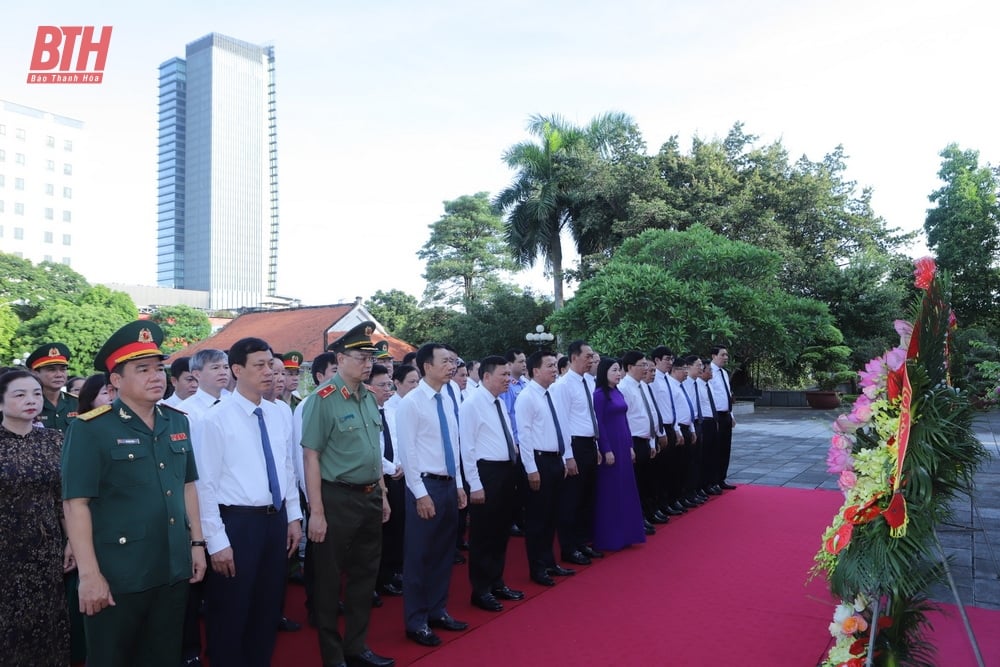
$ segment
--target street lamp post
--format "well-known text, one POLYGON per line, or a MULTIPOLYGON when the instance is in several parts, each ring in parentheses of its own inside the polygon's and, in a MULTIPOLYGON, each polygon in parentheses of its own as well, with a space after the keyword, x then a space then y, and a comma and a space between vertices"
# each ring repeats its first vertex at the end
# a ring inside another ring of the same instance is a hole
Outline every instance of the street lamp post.
POLYGON ((527 333, 525 336, 525 340, 529 343, 538 347, 541 348, 555 340, 555 336, 551 333, 545 331, 544 325, 540 324, 536 326, 535 331, 527 333))

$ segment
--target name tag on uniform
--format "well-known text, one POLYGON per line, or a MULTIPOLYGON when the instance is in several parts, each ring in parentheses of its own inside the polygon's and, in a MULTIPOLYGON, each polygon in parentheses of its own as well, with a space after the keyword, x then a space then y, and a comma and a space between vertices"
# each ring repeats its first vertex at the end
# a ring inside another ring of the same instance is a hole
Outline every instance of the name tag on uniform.
POLYGON ((356 419, 356 415, 352 413, 341 417, 339 417, 339 421, 343 423, 351 419, 356 419))
POLYGON ((121 438, 116 441, 118 445, 136 445, 141 444, 141 440, 138 438, 121 438))
POLYGON ((182 432, 182 433, 169 434, 171 441, 183 441, 188 439, 187 434, 182 432))

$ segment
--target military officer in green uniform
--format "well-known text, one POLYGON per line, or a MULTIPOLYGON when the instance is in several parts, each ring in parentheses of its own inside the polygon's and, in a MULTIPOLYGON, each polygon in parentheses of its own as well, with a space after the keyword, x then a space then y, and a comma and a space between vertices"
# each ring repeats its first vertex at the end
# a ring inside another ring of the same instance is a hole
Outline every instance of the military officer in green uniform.
POLYGON ((307 535, 313 543, 315 581, 314 606, 323 666, 342 665, 372 667, 390 667, 395 660, 373 653, 366 644, 372 601, 380 559, 383 521, 388 519, 389 507, 383 487, 380 440, 381 420, 374 396, 364 385, 371 371, 375 349, 370 339, 375 323, 363 322, 332 344, 338 363, 337 373, 318 387, 315 395, 303 405, 302 447, 308 496, 311 500, 307 535), (338 631, 337 616, 342 574, 347 578, 344 588, 345 630, 343 637, 338 631))
POLYGON ((283 395, 279 398, 287 403, 293 412, 301 402, 302 398, 298 390, 300 375, 300 368, 304 357, 302 353, 297 351, 292 351, 285 354, 281 357, 286 377, 283 395))
POLYGON ((374 353, 375 362, 383 365, 387 368, 390 378, 392 377, 394 370, 394 361, 389 350, 389 344, 386 339, 374 344, 376 349, 374 353))
POLYGON ((164 334, 154 322, 139 321, 128 324, 111 336, 95 357, 95 369, 108 374, 119 395, 110 406, 103 406, 79 416, 68 428, 63 449, 62 476, 65 520, 70 541, 80 572, 79 599, 87 633, 87 667, 128 667, 133 665, 175 667, 180 664, 182 628, 188 585, 204 577, 206 563, 195 482, 197 476, 187 419, 182 413, 159 404, 167 384, 160 345, 164 334))
POLYGON ((27 367, 38 374, 42 383, 44 402, 39 418, 45 427, 56 429, 64 433, 69 423, 77 414, 77 399, 63 391, 67 381, 68 364, 71 357, 69 348, 63 343, 53 342, 40 345, 26 360, 27 367))

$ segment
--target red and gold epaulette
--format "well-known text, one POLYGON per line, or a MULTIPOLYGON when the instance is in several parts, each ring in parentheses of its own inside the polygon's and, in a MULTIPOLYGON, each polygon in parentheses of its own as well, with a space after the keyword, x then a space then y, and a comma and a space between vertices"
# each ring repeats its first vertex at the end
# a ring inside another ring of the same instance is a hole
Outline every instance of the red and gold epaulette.
POLYGON ((110 404, 105 404, 77 416, 77 419, 84 421, 88 421, 96 417, 108 412, 112 409, 110 404))
POLYGON ((349 400, 351 396, 350 392, 346 387, 342 387, 340 391, 341 394, 345 400, 349 400))
POLYGON ((335 391, 336 387, 332 384, 331 384, 324 387, 317 392, 320 398, 325 398, 335 391))

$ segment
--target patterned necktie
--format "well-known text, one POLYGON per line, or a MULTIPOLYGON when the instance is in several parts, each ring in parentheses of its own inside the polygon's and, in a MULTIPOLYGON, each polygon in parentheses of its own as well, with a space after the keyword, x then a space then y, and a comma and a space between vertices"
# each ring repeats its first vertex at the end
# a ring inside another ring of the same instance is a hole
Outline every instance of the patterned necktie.
POLYGON ((512 435, 507 425, 507 422, 504 418, 503 411, 499 398, 496 398, 494 402, 506 441, 509 458, 512 465, 516 464, 517 454, 512 435))
POLYGON ((456 466, 453 448, 451 442, 449 429, 444 411, 442 397, 440 393, 435 393, 435 398, 444 450, 447 473, 452 477, 456 477, 456 466))
POLYGON ((558 452, 561 457, 565 452, 565 444, 557 415, 549 392, 546 389, 545 396, 554 422, 558 443, 558 452))
POLYGON ((270 441, 261 407, 256 407, 253 412, 256 415, 261 436, 262 448, 264 454, 269 488, 272 496, 272 504, 275 509, 281 508, 282 500, 281 491, 270 441))
POLYGON ((587 400, 590 418, 591 418, 593 429, 595 439, 599 437, 599 432, 593 400, 593 398, 588 386, 585 378, 581 378, 587 400))
POLYGON ((383 433, 383 438, 385 446, 384 449, 384 458, 391 462, 394 460, 394 451, 390 432, 388 426, 384 411, 384 408, 379 408, 379 411, 381 418, 383 433))

